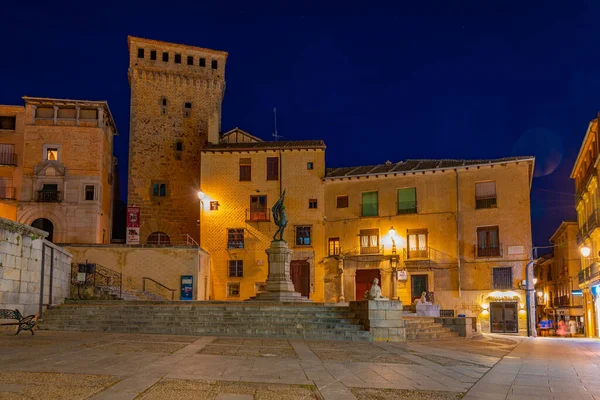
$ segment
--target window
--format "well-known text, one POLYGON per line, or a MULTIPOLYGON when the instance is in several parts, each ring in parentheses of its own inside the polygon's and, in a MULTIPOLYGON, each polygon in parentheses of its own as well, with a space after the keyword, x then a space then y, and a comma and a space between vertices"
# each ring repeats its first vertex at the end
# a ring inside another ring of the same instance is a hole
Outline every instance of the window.
POLYGON ((238 229, 228 229, 228 244, 227 248, 230 249, 240 249, 244 248, 244 231, 243 227, 238 229))
POLYGON ((192 103, 190 102, 186 102, 184 105, 186 109, 191 109, 192 107, 192 103))
POLYGON ((187 65, 194 65, 194 60, 193 56, 188 56, 187 59, 187 65))
POLYGON ((239 173, 239 181, 251 181, 251 158, 240 158, 239 173))
POLYGON ((308 162, 307 165, 307 170, 313 170, 313 162, 308 162))
POLYGON ((58 161, 58 148, 47 148, 46 151, 46 160, 51 161, 58 161))
POLYGON ((181 64, 181 55, 179 54, 175 54, 174 58, 174 62, 177 64, 181 64))
POLYGON ((162 99, 161 97, 161 105, 165 107, 167 106, 167 100, 164 96, 162 99))
POLYGON ((218 210, 219 206, 219 205, 218 201, 210 201, 209 206, 211 211, 214 211, 218 210))
POLYGON ((317 199, 309 199, 309 209, 316 209, 317 207, 317 199))
POLYGON ((54 108, 52 107, 40 107, 36 108, 36 118, 45 119, 53 119, 54 117, 54 108))
POLYGON ((199 66, 201 67, 205 67, 206 61, 205 63, 205 58, 199 58, 199 66))
POLYGON ((13 182, 11 178, 0 178, 0 199, 15 199, 15 190, 13 186, 13 182))
POLYGON ((348 200, 348 196, 346 195, 342 196, 337 196, 337 208, 347 208, 349 203, 348 200))
POLYGON ((398 214, 404 214, 415 213, 417 212, 416 199, 416 188, 406 188, 402 189, 398 189, 398 211, 397 209, 398 214))
POLYGON ((98 110, 96 109, 80 109, 79 119, 86 119, 93 120, 98 119, 98 110))
POLYGON ((415 230, 407 230, 407 239, 408 243, 407 250, 407 259, 424 258, 428 258, 428 254, 427 239, 428 233, 426 229, 417 229, 415 230))
POLYGON ((229 277, 243 277, 243 261, 241 260, 229 260, 229 277))
POLYGON ((15 130, 16 124, 16 117, 12 116, 0 116, 0 130, 15 130))
POLYGON ((379 253, 379 229, 365 229, 360 231, 360 254, 375 254, 379 253))
POLYGON ((161 97, 160 101, 161 109, 161 114, 165 115, 167 113, 167 109, 168 101, 166 97, 161 97))
POLYGON ((276 157, 267 157, 267 180, 278 180, 279 178, 279 159, 276 157))
POLYGON ((502 267, 500 268, 493 268, 493 289, 513 289, 512 272, 512 267, 502 267))
POLYGON ((165 197, 166 195, 166 184, 164 183, 154 183, 153 186, 152 191, 152 195, 156 197, 165 197))
POLYGON ((192 103, 190 102, 185 102, 184 105, 184 117, 188 118, 190 116, 192 107, 192 103))
POLYGON ((137 53, 138 58, 142 58, 143 60, 144 56, 144 49, 142 48, 138 48, 138 55, 137 53))
POLYGON ((93 201, 95 196, 95 186, 93 185, 86 185, 85 188, 85 200, 88 201, 93 201))
POLYGON ((227 285, 227 297, 240 297, 240 283, 238 282, 228 282, 227 285))
POLYGON ((180 152, 183 151, 183 141, 181 140, 177 140, 175 144, 175 147, 176 151, 180 152))
POLYGON ((497 206, 496 193, 496 189, 495 180, 490 182, 484 182, 476 183, 476 209, 490 208, 494 208, 497 206))
POLYGON ((0 143, 0 165, 16 165, 15 145, 13 144, 4 144, 0 143))
POLYGON ((164 245, 171 245, 170 238, 167 234, 163 232, 158 231, 156 232, 152 232, 147 238, 147 244, 164 245))
POLYGON ((77 112, 75 108, 59 108, 57 112, 57 118, 64 119, 76 119, 77 115, 77 112))
POLYGON ((329 256, 336 256, 340 255, 340 240, 337 236, 336 238, 329 238, 329 256))
POLYGON ((378 216, 378 192, 366 192, 362 194, 362 217, 374 216, 378 216))
POLYGON ((157 54, 156 50, 151 50, 150 55, 150 59, 152 60, 156 60, 157 58, 157 54))
POLYGON ((43 184, 42 189, 38 194, 38 201, 43 202, 56 202, 60 201, 60 198, 58 190, 58 184, 43 184))
POLYGON ((488 227, 481 227, 477 228, 477 257, 496 257, 500 256, 499 230, 497 226, 492 226, 488 227))
POLYGON ((168 62, 169 60, 169 53, 167 52, 163 52, 162 57, 162 61, 164 62, 168 62))
POLYGON ((212 60, 211 63, 211 68, 213 69, 217 69, 218 67, 218 61, 216 60, 212 60))
POLYGON ((311 227, 309 226, 296 226, 296 245, 299 246, 310 246, 311 244, 311 227))
POLYGON ((267 205, 267 196, 251 196, 250 212, 249 219, 251 221, 269 221, 268 215, 267 205))

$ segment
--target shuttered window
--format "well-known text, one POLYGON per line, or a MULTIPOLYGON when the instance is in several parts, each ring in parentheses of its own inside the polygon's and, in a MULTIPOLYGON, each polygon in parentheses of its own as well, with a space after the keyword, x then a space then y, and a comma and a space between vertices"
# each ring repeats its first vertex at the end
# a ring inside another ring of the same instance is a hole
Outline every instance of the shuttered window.
POLYGON ((476 209, 489 208, 494 208, 497 206, 496 191, 496 185, 494 181, 488 182, 482 182, 476 183, 475 192, 476 190, 476 209))
POLYGON ((489 226, 487 227, 481 227, 477 228, 477 257, 487 257, 500 256, 499 230, 497 226, 489 226))
POLYGON ((278 180, 279 178, 279 158, 275 157, 268 157, 267 160, 267 180, 278 180))
POLYGON ((239 182, 240 181, 251 181, 251 158, 240 158, 239 182))
POLYGON ((374 254, 379 253, 379 229, 365 229, 360 231, 360 254, 374 254))
POLYGON ((367 192, 362 194, 362 216, 378 216, 378 192, 367 192))
POLYGON ((427 246, 428 233, 426 229, 414 229, 407 231, 408 245, 408 255, 407 253, 409 259, 422 258, 428 258, 428 244, 427 246))
POLYGON ((402 189, 398 189, 398 211, 397 209, 398 214, 402 214, 415 213, 417 212, 416 203, 416 188, 406 188, 402 189))

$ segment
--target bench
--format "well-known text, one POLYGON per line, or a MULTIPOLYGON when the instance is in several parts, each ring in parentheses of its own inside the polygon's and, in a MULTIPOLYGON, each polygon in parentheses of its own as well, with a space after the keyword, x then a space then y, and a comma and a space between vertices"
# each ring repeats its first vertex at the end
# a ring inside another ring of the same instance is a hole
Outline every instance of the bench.
POLYGON ((0 320, 4 320, 11 319, 16 320, 19 322, 9 323, 1 323, 0 325, 18 325, 17 335, 22 331, 30 331, 32 335, 34 334, 33 329, 36 324, 36 316, 32 315, 25 317, 23 317, 19 310, 0 309, 0 320))

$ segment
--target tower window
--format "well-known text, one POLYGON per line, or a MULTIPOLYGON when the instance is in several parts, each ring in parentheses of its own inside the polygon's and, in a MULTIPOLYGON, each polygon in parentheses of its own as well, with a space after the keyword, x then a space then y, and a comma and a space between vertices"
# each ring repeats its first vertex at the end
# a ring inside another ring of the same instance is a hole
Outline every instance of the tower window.
POLYGON ((211 63, 211 68, 213 69, 217 69, 218 67, 218 61, 216 60, 212 60, 211 63))
POLYGON ((188 56, 187 59, 187 65, 192 65, 194 64, 194 60, 193 56, 188 56))
POLYGON ((157 54, 156 50, 151 50, 150 55, 150 59, 152 60, 156 60, 157 58, 157 54))
POLYGON ((184 105, 184 117, 188 118, 189 117, 191 112, 192 104, 191 102, 185 102, 184 105))
POLYGON ((144 56, 144 49, 142 48, 138 48, 138 58, 142 58, 143 60, 144 56))
POLYGON ((317 207, 317 199, 309 199, 309 209, 316 209, 317 207))
POLYGON ((175 54, 174 60, 176 64, 181 64, 181 55, 179 54, 175 54))
POLYGON ((204 59, 206 58, 199 58, 199 66, 201 67, 205 67, 206 60, 204 59))
POLYGON ((307 165, 307 170, 313 170, 313 162, 308 162, 307 165))
POLYGON ((162 98, 162 106, 167 106, 167 100, 166 98, 162 98))
POLYGON ((183 151, 183 142, 180 140, 179 139, 176 143, 176 151, 183 151))
POLYGON ((190 102, 186 102, 185 104, 185 108, 187 109, 191 109, 192 107, 192 103, 190 102))
POLYGON ((168 102, 166 97, 162 97, 160 101, 161 109, 161 114, 163 114, 163 115, 167 113, 167 106, 168 102))
POLYGON ((152 186, 152 195, 156 197, 165 197, 166 195, 166 184, 164 183, 154 183, 152 186))
POLYGON ((95 196, 95 186, 93 185, 86 185, 85 188, 85 200, 88 201, 93 201, 95 196))
POLYGON ((163 52, 162 59, 163 62, 168 62, 169 60, 169 53, 167 52, 163 52))

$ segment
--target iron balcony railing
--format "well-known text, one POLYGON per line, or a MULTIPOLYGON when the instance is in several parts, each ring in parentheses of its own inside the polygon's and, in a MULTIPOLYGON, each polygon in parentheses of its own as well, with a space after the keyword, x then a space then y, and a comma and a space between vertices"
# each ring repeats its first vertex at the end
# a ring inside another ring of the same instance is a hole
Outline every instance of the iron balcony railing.
POLYGON ((586 192, 588 184, 592 175, 595 175, 595 169, 592 164, 591 164, 586 171, 584 176, 583 179, 577 182, 576 181, 577 185, 575 197, 575 204, 577 205, 582 198, 583 198, 583 194, 586 192))
POLYGON ((384 250, 383 244, 379 246, 369 246, 365 247, 361 246, 360 249, 360 254, 383 254, 384 250))
POLYGON ((429 259, 430 255, 429 254, 429 246, 425 246, 427 247, 424 249, 417 249, 413 250, 409 249, 403 249, 405 258, 403 259, 408 260, 425 260, 429 259))
POLYGON ((14 153, 0 153, 0 165, 16 166, 17 164, 17 155, 14 153))
POLYGON ((58 191, 43 191, 39 190, 37 196, 37 201, 40 202, 61 202, 62 200, 62 192, 58 191))
POLYGON ((582 285, 588 281, 598 278, 600 270, 598 262, 594 262, 588 267, 579 272, 578 276, 579 280, 579 284, 582 285))
POLYGON ((265 221, 270 221, 270 209, 266 208, 264 209, 247 209, 246 212, 246 221, 258 222, 265 221))
POLYGON ((554 300, 554 305, 555 307, 562 306, 569 306, 569 296, 568 296, 564 296, 555 297, 554 300))
POLYGON ((478 245, 474 245, 474 253, 476 257, 503 257, 503 248, 502 243, 500 243, 495 246, 488 246, 482 247, 478 245))
POLYGON ((492 195, 494 196, 476 196, 476 209, 492 208, 496 208, 497 206, 497 200, 496 195, 492 195))
POLYGON ((0 186, 0 199, 10 199, 14 200, 15 198, 15 193, 16 191, 14 187, 2 186, 0 186))
POLYGON ((412 201, 410 202, 400 202, 398 203, 397 212, 399 214, 412 214, 417 213, 417 205, 416 201, 412 201))

